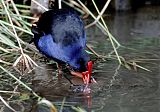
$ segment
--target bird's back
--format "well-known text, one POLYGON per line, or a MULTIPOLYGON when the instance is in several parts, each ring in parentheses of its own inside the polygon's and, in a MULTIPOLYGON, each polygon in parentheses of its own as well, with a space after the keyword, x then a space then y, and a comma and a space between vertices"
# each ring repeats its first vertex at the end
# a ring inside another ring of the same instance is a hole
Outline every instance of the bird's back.
POLYGON ((85 52, 84 50, 86 45, 86 38, 85 34, 83 21, 80 18, 74 11, 65 9, 60 9, 56 10, 51 10, 44 13, 42 15, 37 23, 36 30, 32 32, 35 34, 34 37, 34 41, 36 46, 39 50, 43 54, 59 62, 63 62, 67 63, 75 68, 79 68, 85 66, 87 61, 88 61, 88 57, 85 52))
POLYGON ((39 20, 38 25, 37 23, 38 28, 42 31, 47 35, 47 34, 51 34, 55 43, 58 43, 62 45, 63 46, 67 46, 72 44, 73 43, 79 43, 83 48, 85 45, 85 35, 83 22, 80 18, 74 11, 65 9, 59 9, 55 10, 52 10, 45 12, 39 20))

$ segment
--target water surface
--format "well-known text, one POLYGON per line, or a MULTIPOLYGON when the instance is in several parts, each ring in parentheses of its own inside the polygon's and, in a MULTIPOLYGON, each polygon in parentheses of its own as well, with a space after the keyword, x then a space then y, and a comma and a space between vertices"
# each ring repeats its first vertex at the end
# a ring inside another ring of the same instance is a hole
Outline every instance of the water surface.
MULTIPOLYGON (((34 71, 33 88, 34 90, 51 101, 61 104, 65 97, 65 103, 64 112, 68 112, 73 111, 70 106, 72 105, 81 107, 85 109, 89 112, 91 111, 100 112, 160 112, 160 90, 159 86, 160 82, 160 25, 160 7, 148 7, 139 9, 137 12, 127 12, 111 14, 107 14, 106 18, 106 22, 111 32, 122 45, 128 47, 133 48, 134 50, 123 48, 118 49, 119 54, 124 57, 128 60, 138 60, 137 65, 138 64, 152 71, 150 72, 131 66, 131 71, 122 66, 118 70, 117 68, 119 64, 116 60, 98 60, 94 67, 93 71, 93 75, 97 81, 97 84, 91 84, 91 90, 91 94, 75 93, 71 91, 69 82, 64 78, 59 82, 57 81, 56 74, 57 73, 55 64, 51 64, 47 65, 44 61, 38 64, 44 67, 44 69, 37 69, 34 71)), ((95 26, 88 28, 87 31, 88 43, 92 45, 95 50, 100 54, 105 55, 111 51, 112 49, 106 36, 95 26)), ((72 81, 77 84, 82 84, 81 79, 76 78, 72 78, 72 81)))

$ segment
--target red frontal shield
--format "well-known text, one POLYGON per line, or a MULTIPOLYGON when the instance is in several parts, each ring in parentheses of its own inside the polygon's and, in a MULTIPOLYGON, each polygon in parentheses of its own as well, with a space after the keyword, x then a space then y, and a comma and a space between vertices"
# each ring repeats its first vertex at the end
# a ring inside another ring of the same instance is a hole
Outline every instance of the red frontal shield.
POLYGON ((92 61, 89 61, 87 64, 87 69, 89 69, 85 72, 82 72, 82 76, 84 83, 84 84, 88 84, 91 78, 92 68, 92 63, 93 65, 92 61))

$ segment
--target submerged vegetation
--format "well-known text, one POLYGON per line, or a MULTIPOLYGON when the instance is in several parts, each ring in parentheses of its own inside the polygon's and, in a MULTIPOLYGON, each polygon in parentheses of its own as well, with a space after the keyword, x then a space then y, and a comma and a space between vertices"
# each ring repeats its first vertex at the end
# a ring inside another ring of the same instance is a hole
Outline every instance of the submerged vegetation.
MULTIPOLYGON (((39 104, 45 103, 52 107, 53 111, 56 111, 55 106, 51 105, 49 101, 45 100, 35 93, 30 87, 30 82, 27 80, 26 82, 22 81, 28 78, 27 74, 32 71, 36 67, 40 67, 36 63, 36 58, 38 54, 37 51, 33 45, 29 43, 33 35, 30 29, 32 25, 32 21, 36 21, 38 18, 34 18, 30 12, 30 6, 24 5, 15 4, 12 0, 1 0, 0 5, 0 61, 0 88, 0 99, 6 107, 16 112, 9 104, 15 97, 19 100, 28 100, 31 98, 36 98, 39 102, 39 104)), ((91 46, 87 45, 87 52, 96 57, 102 59, 113 59, 118 61, 119 65, 115 71, 115 76, 119 68, 123 65, 130 70, 132 65, 134 69, 140 68, 149 71, 151 71, 137 64, 137 60, 127 60, 122 56, 120 56, 118 52, 119 48, 130 49, 121 45, 110 32, 103 18, 103 15, 109 4, 111 0, 107 0, 106 3, 101 11, 98 8, 94 0, 92 2, 97 12, 97 16, 91 12, 89 8, 87 7, 79 0, 73 2, 69 2, 65 0, 64 3, 70 6, 83 13, 85 11, 95 20, 91 23, 85 26, 86 29, 94 25, 101 29, 106 36, 106 40, 109 40, 113 49, 105 55, 102 55, 93 50, 91 46)), ((70 105, 72 109, 79 112, 83 112, 84 110, 78 107, 77 108, 70 105)), ((63 109, 65 99, 60 109, 64 110, 63 109)), ((48 10, 39 4, 44 10, 48 10)), ((114 80, 114 76, 113 79, 111 82, 114 80)))

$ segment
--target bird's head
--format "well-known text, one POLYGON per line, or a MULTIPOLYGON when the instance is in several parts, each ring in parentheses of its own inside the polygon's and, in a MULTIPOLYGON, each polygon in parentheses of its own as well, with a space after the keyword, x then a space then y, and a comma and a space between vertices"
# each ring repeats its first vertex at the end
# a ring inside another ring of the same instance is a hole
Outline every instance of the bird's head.
POLYGON ((90 61, 88 57, 83 56, 83 58, 78 59, 77 64, 76 62, 77 68, 76 67, 75 72, 71 72, 71 74, 75 75, 82 78, 85 85, 86 83, 88 85, 89 82, 93 82, 96 83, 96 82, 92 76, 91 77, 92 71, 92 63, 93 65, 92 61, 90 61))

